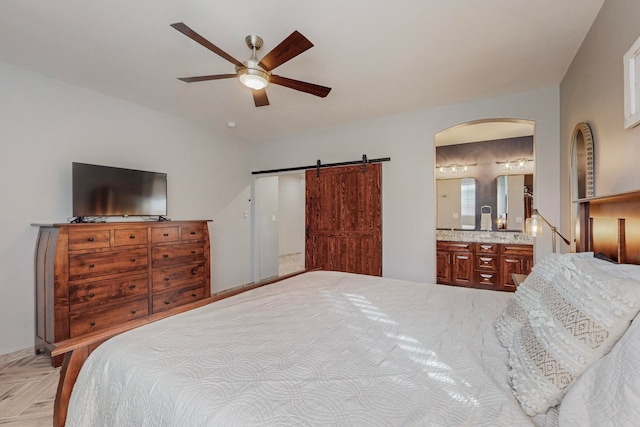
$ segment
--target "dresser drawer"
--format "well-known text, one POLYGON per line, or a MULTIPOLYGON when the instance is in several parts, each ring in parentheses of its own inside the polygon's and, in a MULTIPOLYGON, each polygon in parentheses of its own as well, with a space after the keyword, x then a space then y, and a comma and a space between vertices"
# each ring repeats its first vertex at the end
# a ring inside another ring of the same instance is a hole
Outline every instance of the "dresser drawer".
POLYGON ((110 248, 110 229, 102 230, 82 230, 84 231, 73 230, 69 231, 69 250, 76 250, 91 249, 106 248, 110 248))
POLYGON ((482 271, 477 271, 476 278, 476 283, 483 286, 497 287, 499 278, 498 272, 482 271))
POLYGON ((152 243, 175 242, 179 241, 179 226, 170 227, 152 228, 152 243))
POLYGON ((138 228, 134 229, 114 230, 114 246, 142 245, 147 244, 148 238, 147 228, 138 228))
POLYGON ((74 280, 110 274, 146 269, 148 264, 146 248, 137 249, 80 254, 69 255, 69 279, 74 280))
POLYGON ((474 247, 474 243, 463 242, 451 241, 437 241, 437 250, 469 252, 473 252, 474 247))
POLYGON ((202 241, 204 237, 204 231, 202 225, 196 226, 184 226, 180 228, 181 236, 181 241, 202 241))
POLYGON ((204 282, 204 273, 205 271, 204 264, 198 264, 196 265, 191 265, 160 269, 161 270, 154 270, 152 278, 152 288, 154 293, 160 291, 168 290, 168 289, 190 285, 203 284, 204 282))
POLYGON ((476 259, 476 270, 497 271, 498 265, 498 258, 495 256, 485 256, 476 254, 475 261, 476 259))
POLYGON ((518 255, 533 256, 533 245, 511 244, 501 244, 500 247, 500 255, 518 255))
POLYGON ((153 313, 164 311, 176 307, 205 298, 204 297, 204 286, 197 287, 189 287, 153 296, 153 313))
POLYGON ((148 295, 148 282, 147 273, 138 273, 114 279, 69 284, 69 299, 71 311, 90 307, 130 297, 148 295))
POLYGON ((132 320, 148 316, 148 298, 145 297, 140 299, 112 307, 90 311, 86 311, 82 313, 70 315, 70 338, 82 335, 126 322, 132 320))
POLYGON ((156 267, 181 263, 204 261, 204 248, 202 244, 179 244, 175 245, 156 246, 152 248, 152 263, 153 267, 156 267))
POLYGON ((499 245, 495 243, 476 243, 476 254, 497 254, 498 252, 498 247, 499 245))

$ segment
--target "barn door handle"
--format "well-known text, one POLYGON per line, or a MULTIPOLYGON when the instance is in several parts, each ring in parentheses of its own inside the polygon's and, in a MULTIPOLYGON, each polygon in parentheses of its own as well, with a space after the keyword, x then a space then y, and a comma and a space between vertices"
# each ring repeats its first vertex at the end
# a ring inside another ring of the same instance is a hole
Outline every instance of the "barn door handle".
POLYGON ((310 227, 308 224, 305 229, 305 235, 307 239, 310 237, 309 230, 310 232, 310 227))

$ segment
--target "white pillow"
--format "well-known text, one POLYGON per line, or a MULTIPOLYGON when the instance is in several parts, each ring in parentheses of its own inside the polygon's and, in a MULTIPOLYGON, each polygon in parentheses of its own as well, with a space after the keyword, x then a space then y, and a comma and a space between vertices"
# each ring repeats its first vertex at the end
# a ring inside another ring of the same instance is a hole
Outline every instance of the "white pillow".
POLYGON ((619 264, 610 262, 605 260, 594 258, 594 265, 601 270, 612 276, 624 278, 638 282, 640 285, 640 265, 628 264, 619 264))
POLYGON ((530 309, 527 321, 515 334, 512 344, 509 348, 510 379, 515 395, 527 415, 546 412, 550 407, 558 404, 571 383, 596 361, 609 351, 626 330, 640 308, 640 287, 636 282, 613 276, 594 266, 594 259, 577 254, 567 254, 560 257, 561 267, 550 282, 542 290, 530 309))
POLYGON ((495 326, 496 334, 501 344, 505 347, 509 347, 513 341, 513 337, 518 330, 526 323, 529 313, 534 303, 538 298, 541 291, 552 279, 560 267, 560 255, 552 254, 542 259, 539 263, 535 264, 525 281, 518 286, 513 298, 496 321, 495 326))
POLYGON ((551 254, 545 257, 534 265, 531 272, 523 283, 518 286, 513 298, 496 321, 495 326, 496 334, 501 344, 505 347, 509 347, 513 341, 513 337, 518 330, 526 323, 529 313, 543 288, 552 281, 554 276, 563 266, 563 257, 571 256, 576 257, 593 258, 593 252, 585 252, 571 255, 551 254))
POLYGON ((611 351, 592 366, 570 387, 559 408, 559 425, 566 426, 606 425, 617 426, 628 426, 637 425, 640 420, 640 319, 636 318, 628 329, 611 351))

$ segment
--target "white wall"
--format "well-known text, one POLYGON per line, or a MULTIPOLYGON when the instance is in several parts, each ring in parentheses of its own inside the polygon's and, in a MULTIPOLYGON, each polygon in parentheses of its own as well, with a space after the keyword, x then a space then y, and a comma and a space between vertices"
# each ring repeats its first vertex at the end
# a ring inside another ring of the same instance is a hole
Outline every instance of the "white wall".
MULTIPOLYGON (((435 281, 435 219, 434 134, 462 122, 496 117, 529 119, 536 121, 535 157, 539 173, 535 174, 536 204, 550 221, 559 221, 559 87, 549 88, 435 109, 424 110, 398 115, 256 143, 253 147, 254 152, 252 169, 257 170, 281 168, 303 164, 314 164, 318 158, 324 163, 357 160, 365 153, 370 158, 391 156, 391 161, 383 163, 383 276, 424 281, 435 281)), ((551 252, 550 239, 547 232, 536 249, 536 257, 551 252)))
POLYGON ((606 0, 571 64, 561 84, 561 155, 562 181, 562 230, 570 230, 571 200, 569 173, 569 153, 570 141, 574 127, 580 122, 586 122, 590 125, 594 140, 595 164, 595 196, 601 196, 640 189, 640 169, 637 164, 640 157, 640 126, 625 131, 624 126, 623 56, 640 35, 640 0, 606 0))
POLYGON ((259 272, 257 279, 261 280, 273 277, 278 275, 278 253, 279 195, 278 176, 269 176, 255 179, 255 216, 257 255, 259 272))
POLYGON ((280 175, 278 178, 279 192, 279 228, 278 250, 280 255, 285 255, 295 253, 304 253, 305 239, 305 174, 292 174, 280 175))
POLYGON ((61 223, 71 216, 71 162, 75 161, 165 172, 168 176, 168 216, 174 219, 211 219, 212 291, 250 282, 250 218, 242 218, 245 210, 249 211, 251 181, 248 144, 215 134, 207 129, 176 118, 45 77, 7 64, 0 63, 0 183, 0 225, 0 340, 0 354, 32 346, 34 330, 34 251, 38 229, 30 223, 61 223))

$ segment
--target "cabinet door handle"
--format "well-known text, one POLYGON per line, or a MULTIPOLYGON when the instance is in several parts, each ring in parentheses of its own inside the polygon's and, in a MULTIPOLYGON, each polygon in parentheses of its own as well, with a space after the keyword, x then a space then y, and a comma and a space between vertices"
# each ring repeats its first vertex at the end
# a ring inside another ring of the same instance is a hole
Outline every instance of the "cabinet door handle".
POLYGON ((170 279, 169 277, 165 277, 164 280, 165 281, 167 282, 171 280, 170 279))
POLYGON ((197 276, 197 271, 195 268, 191 270, 191 274, 195 276, 196 274, 197 276))
POLYGON ((169 255, 167 254, 163 254, 163 258, 169 258, 169 255))
POLYGON ((134 315, 135 315, 137 311, 135 310, 131 310, 131 314, 134 315))
POLYGON ((168 237, 170 235, 168 233, 164 233, 163 235, 164 237, 168 237))
POLYGON ((91 237, 89 238, 88 239, 89 242, 93 242, 94 240, 95 239, 91 237))
POLYGON ((136 258, 131 258, 131 262, 135 262, 136 260, 136 258))
POLYGON ((93 327, 95 326, 95 322, 91 321, 93 322, 90 322, 90 326, 93 327))
POLYGON ((89 295, 89 297, 93 298, 95 295, 95 293, 91 292, 89 295))
POLYGON ((130 239, 134 239, 137 237, 134 235, 130 235, 129 237, 130 239))
POLYGON ((135 286, 137 285, 133 284, 129 286, 129 289, 134 289, 137 287, 135 286))
POLYGON ((196 297, 198 295, 196 293, 192 293, 191 295, 192 297, 196 297))
POLYGON ((169 305, 170 303, 170 301, 164 301, 164 304, 169 305))
POLYGON ((191 231, 190 233, 191 235, 195 235, 197 233, 195 231, 191 231))
POLYGON ((91 264, 89 264, 89 268, 94 268, 95 266, 93 263, 91 264))
POLYGON ((196 254, 196 251, 194 250, 190 252, 192 253, 190 254, 196 254))

